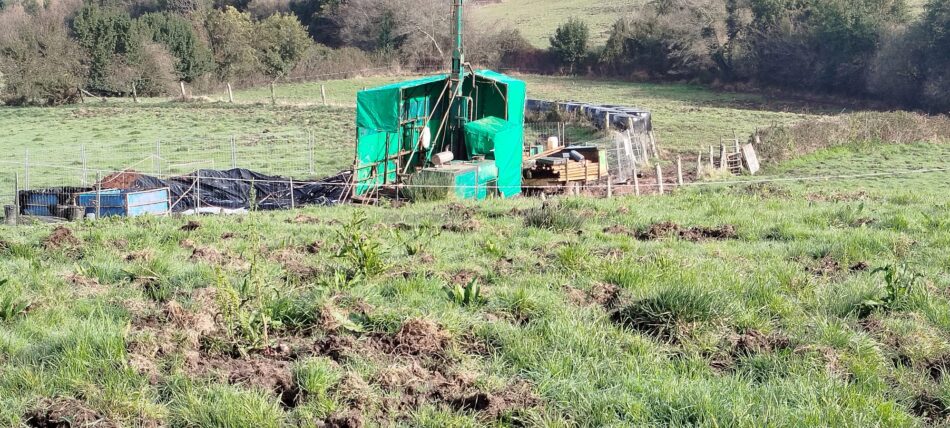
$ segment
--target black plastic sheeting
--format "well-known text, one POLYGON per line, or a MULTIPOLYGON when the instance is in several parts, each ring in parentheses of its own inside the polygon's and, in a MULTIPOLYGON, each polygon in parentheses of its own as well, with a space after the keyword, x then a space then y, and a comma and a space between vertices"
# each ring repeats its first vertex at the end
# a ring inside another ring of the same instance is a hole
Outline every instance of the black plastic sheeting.
POLYGON ((293 181, 293 201, 291 197, 291 179, 277 176, 269 176, 246 169, 237 168, 228 170, 200 170, 187 175, 165 179, 144 175, 139 176, 129 187, 130 190, 151 190, 168 186, 170 192, 172 212, 181 212, 195 209, 199 203, 202 208, 211 207, 229 209, 251 209, 253 200, 254 209, 261 210, 289 209, 293 206, 312 205, 333 205, 347 200, 346 185, 351 179, 351 171, 344 171, 336 175, 317 181, 293 181))
POLYGON ((632 131, 647 133, 652 131, 652 121, 650 112, 640 108, 610 105, 598 105, 580 102, 556 102, 532 99, 528 99, 526 105, 527 111, 540 112, 552 111, 556 108, 564 112, 579 114, 585 116, 596 126, 600 129, 604 129, 608 113, 612 129, 626 130, 632 126, 632 131))

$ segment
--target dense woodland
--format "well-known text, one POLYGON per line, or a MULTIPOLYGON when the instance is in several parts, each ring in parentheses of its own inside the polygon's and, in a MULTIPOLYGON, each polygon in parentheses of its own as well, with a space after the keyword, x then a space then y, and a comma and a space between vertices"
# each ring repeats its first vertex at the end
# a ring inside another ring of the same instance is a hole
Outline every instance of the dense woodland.
MULTIPOLYGON (((451 52, 450 1, 433 0, 45 0, 0 0, 0 93, 7 104, 56 104, 76 101, 79 87, 97 94, 127 95, 134 90, 140 95, 174 94, 177 82, 184 81, 200 91, 225 84, 258 84, 291 76, 304 77, 372 69, 430 70, 444 65, 451 52)), ((481 65, 557 73, 581 73, 642 80, 681 81, 754 88, 763 87, 876 99, 897 106, 940 112, 950 107, 950 0, 929 0, 922 14, 913 14, 904 0, 654 0, 618 19, 605 46, 590 46, 588 28, 581 17, 567 21, 551 37, 551 47, 545 51, 533 47, 512 27, 468 25, 466 38, 470 61, 481 65)))

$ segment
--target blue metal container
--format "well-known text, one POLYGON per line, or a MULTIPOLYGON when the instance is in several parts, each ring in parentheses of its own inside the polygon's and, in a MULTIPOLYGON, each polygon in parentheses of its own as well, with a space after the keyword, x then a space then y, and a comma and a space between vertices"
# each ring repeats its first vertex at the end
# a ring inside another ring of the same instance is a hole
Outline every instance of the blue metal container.
POLYGON ((96 205, 98 200, 100 204, 98 211, 100 216, 104 217, 111 216, 124 216, 133 217, 146 214, 164 215, 170 212, 169 188, 161 188, 152 190, 133 192, 125 190, 115 189, 103 190, 97 195, 96 191, 77 194, 77 204, 86 208, 86 215, 96 215, 97 211, 96 205))

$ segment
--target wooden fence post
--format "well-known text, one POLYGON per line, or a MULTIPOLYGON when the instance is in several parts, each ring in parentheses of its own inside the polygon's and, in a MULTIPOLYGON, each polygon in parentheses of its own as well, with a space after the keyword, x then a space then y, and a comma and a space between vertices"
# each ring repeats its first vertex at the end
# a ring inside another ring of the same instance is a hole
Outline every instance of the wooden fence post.
POLYGON ((681 187, 684 185, 683 171, 682 166, 682 158, 681 156, 677 156, 677 185, 681 187))
POLYGON ((321 84, 321 94, 323 106, 328 106, 328 102, 327 98, 325 85, 321 84))
POLYGON ((185 84, 185 82, 184 81, 180 81, 180 86, 181 98, 183 99, 187 99, 185 84))
POLYGON ((612 178, 609 174, 607 180, 606 194, 607 198, 612 198, 613 195, 612 178))
POLYGON ((727 156, 726 151, 726 147, 724 143, 721 143, 720 148, 720 170, 726 170, 728 167, 727 156))
POLYGON ((697 157, 696 172, 696 179, 698 180, 702 175, 702 152, 701 150, 697 157))
POLYGON ((229 103, 234 103, 234 98, 232 88, 232 86, 230 82, 227 83, 227 88, 229 103))
POLYGON ((270 85, 271 97, 272 105, 276 105, 275 82, 274 84, 274 81, 271 81, 270 85))
POLYGON ((131 86, 133 101, 134 103, 138 103, 137 92, 135 83, 134 80, 131 84, 131 86))
POLYGON ((658 187, 658 191, 660 195, 664 194, 664 187, 662 171, 661 166, 658 162, 655 166, 655 170, 657 183, 658 187))

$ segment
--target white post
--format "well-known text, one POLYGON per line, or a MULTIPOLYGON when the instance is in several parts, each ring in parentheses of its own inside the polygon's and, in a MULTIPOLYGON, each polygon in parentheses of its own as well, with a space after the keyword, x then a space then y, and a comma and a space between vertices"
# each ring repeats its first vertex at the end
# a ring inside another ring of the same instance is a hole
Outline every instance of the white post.
POLYGON ((681 156, 677 156, 677 182, 678 186, 683 186, 684 184, 683 172, 682 165, 682 160, 681 156))
POLYGON ((314 173, 314 138, 312 130, 308 130, 308 173, 312 176, 314 173))
POLYGON ((81 181, 83 186, 87 186, 87 159, 85 146, 83 143, 80 148, 80 153, 82 168, 82 174, 81 181))
POLYGON ((236 145, 234 136, 230 136, 231 161, 232 169, 237 168, 237 162, 236 145))
POLYGON ((228 82, 227 85, 227 89, 229 101, 230 103, 234 103, 234 97, 233 95, 231 83, 228 82))
POLYGON ((655 166, 655 170, 657 183, 658 187, 658 191, 660 195, 664 194, 664 187, 662 171, 661 166, 658 162, 655 166))
POLYGON ((156 140, 156 150, 155 154, 156 166, 156 176, 162 176, 161 153, 161 140, 156 140))
POLYGON ((24 181, 24 188, 29 190, 30 186, 30 168, 29 149, 25 150, 24 168, 25 172, 24 181))
POLYGON ((290 188, 290 202, 291 210, 292 210, 296 209, 295 204, 294 187, 293 178, 290 178, 289 184, 290 188))
POLYGON ((184 81, 180 81, 180 86, 181 98, 183 99, 187 99, 186 91, 185 87, 185 83, 184 81))
POLYGON ((328 106, 328 102, 326 94, 326 90, 325 85, 321 84, 321 93, 323 105, 326 106, 324 107, 328 106))

